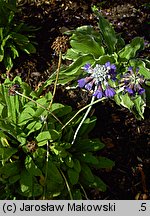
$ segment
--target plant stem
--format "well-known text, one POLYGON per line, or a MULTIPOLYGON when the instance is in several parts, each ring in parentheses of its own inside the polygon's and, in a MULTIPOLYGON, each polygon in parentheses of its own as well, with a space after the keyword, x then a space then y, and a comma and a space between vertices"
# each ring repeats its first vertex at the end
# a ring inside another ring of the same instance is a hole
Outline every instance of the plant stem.
POLYGON ((106 99, 105 97, 102 98, 97 100, 89 104, 82 108, 69 120, 61 129, 62 130, 73 120, 76 116, 89 107, 97 103, 106 99))
POLYGON ((65 181, 66 186, 68 190, 69 195, 71 200, 73 200, 73 198, 70 188, 69 184, 64 174, 61 169, 59 169, 61 173, 61 174, 63 177, 65 181))
POLYGON ((43 200, 47 199, 46 198, 46 184, 48 172, 48 168, 49 156, 49 144, 47 141, 46 151, 47 149, 46 158, 46 164, 45 173, 44 186, 44 190, 43 195, 44 193, 43 197, 43 200))
POLYGON ((58 65, 56 73, 56 79, 55 80, 53 93, 52 98, 49 105, 48 109, 50 110, 55 96, 57 86, 59 74, 61 65, 62 56, 62 52, 60 50, 59 54, 59 58, 58 65))
POLYGON ((81 188, 83 191, 84 195, 87 200, 89 200, 85 191, 84 187, 79 183, 81 188))
MULTIPOLYGON (((83 123, 87 117, 92 107, 92 106, 93 105, 89 106, 83 118, 77 128, 74 135, 73 140, 71 144, 74 144, 75 141, 78 133, 83 123)), ((89 104, 93 104, 94 100, 95 100, 95 96, 92 96, 91 103, 89 104)))
POLYGON ((19 93, 18 91, 15 91, 16 94, 25 98, 31 101, 36 104, 40 107, 44 109, 50 113, 62 126, 64 124, 51 112, 50 111, 50 110, 42 105, 31 98, 27 96, 22 94, 23 93, 19 93))

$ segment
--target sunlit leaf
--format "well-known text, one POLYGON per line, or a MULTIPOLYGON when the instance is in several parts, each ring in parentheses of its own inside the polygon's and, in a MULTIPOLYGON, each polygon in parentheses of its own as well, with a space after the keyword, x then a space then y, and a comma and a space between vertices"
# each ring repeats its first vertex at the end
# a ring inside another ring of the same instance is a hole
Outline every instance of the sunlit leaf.
POLYGON ((136 56, 137 51, 139 51, 143 49, 144 47, 144 39, 140 37, 136 37, 130 42, 131 43, 127 45, 118 53, 120 58, 123 60, 126 59, 124 60, 128 60, 136 56))
POLYGON ((108 20, 107 20, 103 17, 95 6, 92 8, 94 13, 95 13, 99 20, 99 27, 102 34, 103 40, 104 38, 105 45, 106 45, 108 49, 108 53, 110 54, 114 52, 115 50, 115 49, 117 42, 117 37, 114 29, 108 20))

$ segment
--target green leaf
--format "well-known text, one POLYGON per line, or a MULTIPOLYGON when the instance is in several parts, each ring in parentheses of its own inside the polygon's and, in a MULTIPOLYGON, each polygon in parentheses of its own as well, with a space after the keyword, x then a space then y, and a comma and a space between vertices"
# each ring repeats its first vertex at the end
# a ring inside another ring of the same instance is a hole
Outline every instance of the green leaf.
POLYGON ((73 199, 74 200, 82 200, 82 195, 80 189, 76 189, 72 191, 73 199))
POLYGON ((8 93, 8 88, 3 85, 1 85, 1 89, 3 101, 4 105, 5 103, 5 108, 7 109, 3 109, 4 113, 3 114, 5 113, 10 120, 11 121, 16 124, 17 122, 18 116, 20 112, 19 109, 19 99, 18 95, 12 96, 11 97, 8 93))
POLYGON ((34 115, 35 115, 35 113, 34 109, 33 109, 29 106, 27 106, 22 112, 19 117, 18 119, 18 123, 20 126, 25 125, 28 121, 32 120, 34 115))
POLYGON ((8 178, 12 176, 16 175, 20 173, 20 163, 18 162, 14 162, 10 163, 5 163, 5 165, 1 167, 0 168, 0 174, 3 175, 3 178, 8 178))
POLYGON ((51 140, 51 136, 49 131, 44 131, 40 133, 36 138, 37 142, 38 142, 38 146, 42 146, 47 144, 48 140, 51 140))
POLYGON ((47 180, 46 183, 46 187, 47 185, 46 190, 47 188, 46 192, 47 196, 51 198, 51 199, 55 197, 57 197, 62 193, 64 189, 64 185, 62 184, 57 183, 59 182, 55 182, 55 180, 47 180))
POLYGON ((0 160, 4 161, 4 162, 8 160, 10 158, 12 158, 10 157, 18 151, 16 148, 7 147, 3 148, 5 147, 0 147, 0 160))
POLYGON ((11 37, 11 35, 7 35, 4 39, 3 37, 2 44, 3 49, 4 48, 6 44, 6 43, 11 37))
POLYGON ((146 59, 144 59, 144 63, 145 63, 147 68, 150 69, 150 60, 146 59))
POLYGON ((111 160, 105 157, 97 157, 98 162, 97 165, 96 163, 94 167, 98 168, 96 169, 107 168, 105 169, 110 168, 111 168, 116 165, 115 164, 112 160, 111 160))
POLYGON ((5 124, 5 122, 0 120, 0 129, 4 131, 5 133, 6 131, 8 135, 9 133, 12 137, 16 138, 17 137, 16 128, 15 130, 14 126, 12 126, 8 120, 7 124, 5 124))
POLYGON ((120 97, 121 102, 120 103, 121 105, 129 109, 130 111, 132 109, 134 105, 133 100, 132 102, 130 95, 129 97, 128 93, 119 95, 120 97))
POLYGON ((23 51, 27 53, 27 54, 36 53, 36 49, 34 45, 30 43, 26 44, 25 45, 20 47, 23 51))
POLYGON ((61 137, 61 132, 59 132, 53 129, 51 129, 50 132, 51 137, 50 141, 54 141, 61 137))
POLYGON ((17 44, 20 46, 24 44, 28 44, 30 42, 27 36, 24 35, 16 32, 13 32, 12 31, 11 36, 16 43, 17 44))
POLYGON ((4 49, 2 45, 0 47, 0 61, 1 63, 4 57, 4 49))
POLYGON ((27 156, 25 160, 25 167, 30 174, 34 176, 42 176, 42 172, 41 171, 34 162, 32 158, 29 156, 27 156))
POLYGON ((4 64, 6 68, 7 71, 8 69, 8 71, 13 67, 13 63, 12 59, 8 54, 4 59, 4 64))
POLYGON ((69 168, 73 168, 74 166, 74 162, 71 156, 67 156, 65 159, 65 162, 66 164, 69 168))
POLYGON ((90 152, 86 152, 88 153, 83 153, 78 156, 80 161, 82 161, 86 163, 89 163, 91 165, 97 165, 99 162, 96 156, 95 156, 90 152))
POLYGON ((139 37, 135 37, 131 42, 131 43, 127 45, 118 53, 120 58, 124 61, 125 60, 123 59, 128 60, 135 57, 137 52, 138 51, 142 50, 144 47, 144 39, 139 37))
MULTIPOLYGON (((36 111, 35 112, 34 117, 39 117, 41 120, 41 116, 47 116, 48 112, 48 111, 41 107, 38 107, 36 111)), ((44 108, 48 107, 48 105, 43 107, 46 107, 44 108)))
POLYGON ((65 105, 58 103, 53 103, 51 109, 52 112, 58 117, 62 117, 68 114, 72 111, 72 107, 67 105, 65 105))
POLYGON ((53 152, 58 156, 62 158, 66 158, 67 154, 68 155, 66 151, 63 147, 56 145, 57 146, 54 145, 52 146, 51 147, 51 151, 53 152))
POLYGON ((69 180, 72 185, 74 185, 78 183, 79 179, 79 172, 76 171, 76 170, 72 168, 72 170, 70 167, 67 171, 69 180))
POLYGON ((98 139, 92 139, 94 140, 86 139, 80 139, 82 140, 78 140, 76 144, 74 146, 76 151, 79 152, 77 151, 81 152, 85 152, 86 153, 90 151, 97 151, 103 149, 105 145, 98 139))
MULTIPOLYGON (((0 131, 0 144, 3 144, 2 145, 2 147, 10 147, 8 142, 7 137, 3 131, 1 129, 0 131)), ((0 145, 0 146, 1 146, 1 145, 0 145)))
POLYGON ((45 161, 46 155, 47 154, 46 149, 42 148, 37 148, 37 149, 34 153, 33 151, 32 157, 33 155, 33 159, 38 167, 42 170, 44 165, 45 165, 45 161))
POLYGON ((102 55, 104 56, 100 56, 96 61, 96 64, 101 64, 102 65, 106 63, 106 62, 115 63, 115 59, 114 56, 110 55, 102 55))
POLYGON ((27 136, 33 132, 38 131, 42 126, 42 124, 40 122, 34 121, 29 124, 28 125, 27 127, 26 127, 29 131, 27 135, 27 136))
POLYGON ((40 97, 42 98, 39 98, 35 101, 38 103, 44 106, 46 105, 47 101, 48 100, 44 97, 40 97))
POLYGON ((27 136, 24 132, 20 131, 22 132, 17 132, 17 140, 22 144, 20 145, 25 145, 26 143, 26 138, 27 136))
POLYGON ((150 82, 148 86, 148 82, 147 85, 144 86, 144 88, 146 92, 146 106, 149 107, 150 107, 150 82))
POLYGON ((11 110, 11 118, 12 120, 16 125, 17 121, 17 111, 19 111, 18 108, 19 110, 18 106, 18 102, 19 104, 18 99, 18 95, 14 95, 16 96, 10 96, 10 102, 9 107, 10 105, 9 110, 11 110))
POLYGON ((91 170, 88 165, 87 165, 84 163, 82 163, 81 168, 82 168, 81 171, 80 178, 82 181, 83 182, 87 183, 88 185, 89 181, 91 184, 94 180, 94 176, 91 170))
POLYGON ((9 179, 9 183, 12 184, 16 183, 19 179, 20 181, 20 174, 16 174, 18 175, 10 176, 9 179))
POLYGON ((83 136, 86 135, 87 137, 88 133, 90 133, 92 131, 96 123, 96 119, 97 120, 95 116, 91 117, 93 118, 87 118, 82 125, 78 134, 79 136, 83 136))
POLYGON ((64 181, 61 174, 60 173, 57 167, 54 163, 53 161, 49 160, 48 162, 48 166, 46 169, 46 165, 43 171, 45 172, 43 173, 47 172, 47 179, 53 182, 55 182, 60 185, 65 183, 64 182, 64 181))
POLYGON ((38 142, 38 146, 42 146, 48 143, 46 142, 49 141, 51 142, 54 141, 59 138, 60 134, 60 133, 53 129, 50 131, 44 131, 39 134, 36 138, 37 142, 38 142))
POLYGON ((80 173, 81 171, 81 166, 79 160, 75 159, 73 160, 74 162, 73 166, 76 171, 80 173))
POLYGON ((1 103, 0 105, 0 115, 2 118, 2 115, 4 107, 1 103))
POLYGON ((3 32, 4 28, 0 27, 0 41, 4 40, 3 39, 3 32))
POLYGON ((11 44, 9 46, 12 52, 12 56, 14 60, 16 57, 19 57, 19 54, 16 48, 13 44, 9 43, 11 44))
MULTIPOLYGON (((58 83, 63 85, 73 80, 81 73, 82 73, 81 68, 83 66, 87 63, 93 64, 96 61, 92 58, 94 57, 90 54, 83 54, 85 55, 81 56, 77 59, 65 69, 62 69, 59 74, 59 79, 58 83)), ((53 76, 52 79, 53 80, 54 80, 53 76)))
POLYGON ((146 79, 150 79, 150 70, 148 69, 143 65, 144 66, 140 65, 142 66, 139 66, 139 73, 143 75, 145 78, 146 79))
POLYGON ((116 35, 117 37, 117 44, 116 45, 117 51, 121 50, 125 45, 125 41, 124 40, 120 35, 116 35))
POLYGON ((143 61, 139 59, 131 59, 129 62, 130 65, 135 68, 139 67, 139 73, 143 75, 145 78, 146 79, 150 79, 150 68, 149 70, 146 66, 146 63, 143 61))
MULTIPOLYGON (((8 18, 8 23, 10 24, 11 23, 13 19, 15 14, 14 13, 13 11, 10 11, 10 14, 8 18)), ((12 3, 7 3, 10 4, 12 3)))
POLYGON ((3 5, 6 11, 6 8, 10 10, 8 11, 12 11, 8 13, 10 13, 14 14, 12 13, 17 12, 16 4, 16 0, 11 0, 13 1, 9 0, 11 1, 5 1, 5 5, 3 0, 3 5))
POLYGON ((68 48, 66 55, 65 55, 61 58, 65 59, 72 60, 74 61, 82 55, 82 53, 79 53, 78 50, 75 50, 71 48, 69 50, 68 48))
POLYGON ((74 62, 70 65, 68 66, 66 70, 60 72, 60 76, 62 72, 63 73, 67 76, 72 75, 78 74, 77 73, 82 66, 84 66, 87 62, 92 64, 94 61, 93 56, 90 54, 86 54, 82 56, 81 56, 74 62))
POLYGON ((114 29, 111 25, 110 22, 103 17, 95 6, 92 8, 94 13, 95 13, 99 20, 99 27, 103 38, 106 46, 107 46, 108 50, 108 53, 111 54, 115 51, 115 49, 117 42, 117 37, 114 29))
POLYGON ((136 97, 133 101, 133 102, 135 106, 136 112, 135 113, 137 118, 138 118, 138 114, 143 120, 144 118, 144 116, 143 116, 146 104, 145 103, 141 96, 136 97))
POLYGON ((89 187, 98 189, 100 191, 105 192, 107 188, 106 184, 98 177, 94 175, 94 179, 92 183, 88 185, 90 186, 89 187))
POLYGON ((43 191, 43 187, 39 184, 37 182, 36 178, 25 170, 24 169, 21 173, 20 184, 20 191, 18 188, 18 192, 22 195, 29 198, 30 197, 34 197, 42 195, 43 191))
POLYGON ((93 58, 97 58, 105 53, 104 49, 102 45, 102 41, 101 36, 98 32, 96 32, 92 26, 82 26, 77 28, 71 37, 70 44, 74 50, 80 53, 85 54, 91 54, 95 57, 93 58))

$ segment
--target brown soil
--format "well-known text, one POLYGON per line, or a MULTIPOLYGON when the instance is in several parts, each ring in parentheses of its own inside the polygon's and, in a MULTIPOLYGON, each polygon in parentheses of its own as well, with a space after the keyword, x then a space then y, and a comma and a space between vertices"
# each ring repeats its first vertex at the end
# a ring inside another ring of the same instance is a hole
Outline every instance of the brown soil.
MULTIPOLYGON (((127 1, 116 0, 108 1, 99 1, 100 3, 94 0, 70 1, 59 0, 47 1, 42 1, 36 1, 36 3, 27 3, 20 7, 21 11, 22 11, 18 18, 24 20, 28 23, 40 29, 36 33, 36 39, 38 43, 37 52, 36 54, 29 56, 22 54, 20 58, 16 62, 11 74, 12 78, 17 75, 21 76, 24 81, 28 82, 33 89, 37 87, 40 82, 44 82, 57 67, 58 58, 55 54, 51 47, 53 43, 58 36, 62 36, 63 32, 69 29, 73 29, 79 26, 90 24, 95 25, 96 21, 91 10, 91 5, 96 4, 101 8, 102 12, 112 23, 115 27, 115 30, 125 38, 126 42, 130 41, 133 37, 138 36, 144 37, 145 40, 150 41, 150 33, 148 21, 149 22, 148 6, 148 1, 137 1, 133 0, 127 1)), ((113 102, 108 102, 101 104, 94 107, 94 113, 97 117, 97 123, 90 137, 99 137, 107 146, 101 154, 115 161, 116 165, 112 170, 105 170, 95 171, 106 183, 108 186, 108 190, 104 193, 93 190, 88 190, 88 198, 93 199, 150 199, 150 171, 150 119, 149 110, 147 107, 145 114, 145 120, 139 121, 128 111, 115 105, 113 102)), ((64 103, 77 107, 77 102, 80 103, 83 96, 80 99, 75 91, 72 98, 70 94, 60 87, 57 91, 55 100, 64 103), (59 97, 63 93, 64 97, 59 97)), ((141 52, 140 56, 147 57, 150 53, 148 47, 144 52, 141 52)))

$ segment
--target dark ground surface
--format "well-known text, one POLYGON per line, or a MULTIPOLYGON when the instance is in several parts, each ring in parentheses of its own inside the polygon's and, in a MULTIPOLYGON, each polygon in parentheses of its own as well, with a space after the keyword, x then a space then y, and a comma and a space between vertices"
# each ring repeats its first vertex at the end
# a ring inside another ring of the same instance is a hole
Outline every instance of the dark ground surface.
MULTIPOLYGON (((130 41, 133 37, 138 36, 144 37, 144 39, 148 41, 150 40, 149 15, 148 1, 137 1, 133 0, 127 1, 116 0, 108 1, 98 1, 92 0, 86 1, 82 0, 68 1, 59 0, 47 1, 42 0, 35 3, 27 3, 22 6, 22 12, 19 18, 24 20, 28 23, 38 27, 42 27, 42 29, 36 33, 36 39, 38 42, 37 54, 31 56, 23 55, 17 60, 13 70, 11 72, 12 77, 19 75, 34 88, 38 86, 40 82, 44 82, 54 70, 57 66, 58 57, 54 53, 51 47, 53 43, 58 36, 62 36, 62 33, 68 29, 73 29, 76 27, 89 24, 96 25, 96 21, 92 14, 91 5, 97 5, 102 9, 102 13, 110 20, 115 27, 116 31, 122 34, 126 42, 130 41)), ((119 107, 110 102, 104 103, 94 107, 95 110, 94 115, 96 115, 98 120, 96 126, 91 135, 93 137, 98 137, 106 144, 106 148, 99 154, 114 160, 116 164, 112 170, 105 170, 95 171, 106 183, 108 186, 108 190, 104 193, 93 190, 87 191, 89 199, 128 199, 150 199, 150 115, 150 110, 146 108, 145 116, 145 120, 139 121, 127 110, 119 107)), ((75 92, 73 99, 71 94, 60 88, 57 91, 55 100, 57 101, 75 106, 81 103, 80 99, 75 92)), ((143 52, 141 52, 141 56, 147 57, 150 53, 148 48, 143 52)))

